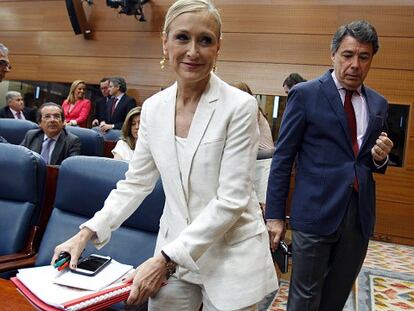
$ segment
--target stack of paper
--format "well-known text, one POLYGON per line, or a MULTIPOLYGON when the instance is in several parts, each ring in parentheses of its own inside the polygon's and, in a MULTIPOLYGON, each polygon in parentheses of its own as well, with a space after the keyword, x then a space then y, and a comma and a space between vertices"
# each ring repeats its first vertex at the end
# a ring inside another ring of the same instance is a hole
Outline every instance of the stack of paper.
MULTIPOLYGON (((118 281, 134 267, 119 263, 113 259, 104 269, 94 276, 86 276, 73 273, 68 270, 59 272, 51 266, 46 266, 24 269, 20 269, 13 281, 16 285, 28 299, 34 303, 33 298, 55 308, 65 310, 90 310, 85 307, 95 304, 100 303, 105 299, 112 299, 114 295, 119 293, 128 294, 129 288, 124 284, 118 281), (84 307, 79 305, 89 299, 93 296, 94 300, 84 307), (101 297, 101 293, 106 295, 101 297), (116 292, 113 291, 116 287, 116 292)), ((112 302, 114 303, 124 300, 123 299, 112 302)))

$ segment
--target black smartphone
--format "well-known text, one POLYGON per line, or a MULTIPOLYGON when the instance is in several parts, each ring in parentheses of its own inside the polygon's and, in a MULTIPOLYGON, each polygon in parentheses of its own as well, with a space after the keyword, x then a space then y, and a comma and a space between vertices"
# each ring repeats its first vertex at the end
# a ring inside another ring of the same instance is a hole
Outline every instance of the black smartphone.
POLYGON ((279 240, 279 245, 276 251, 272 252, 272 256, 274 261, 278 266, 281 272, 283 273, 287 273, 288 271, 288 263, 289 257, 291 254, 289 247, 283 240, 279 240))
POLYGON ((105 267, 111 261, 111 257, 94 254, 89 255, 89 256, 82 259, 78 262, 77 267, 75 270, 71 270, 72 272, 89 276, 93 276, 95 275, 105 267))

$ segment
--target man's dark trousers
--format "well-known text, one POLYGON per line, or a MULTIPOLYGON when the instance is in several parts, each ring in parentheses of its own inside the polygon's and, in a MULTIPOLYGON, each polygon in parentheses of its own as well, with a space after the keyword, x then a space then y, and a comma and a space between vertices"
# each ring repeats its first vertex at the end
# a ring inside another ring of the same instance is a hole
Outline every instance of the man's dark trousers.
POLYGON ((324 236, 297 231, 293 231, 293 255, 292 260, 293 264, 287 311, 339 311, 343 309, 354 282, 360 270, 366 254, 369 239, 362 234, 358 213, 358 194, 353 191, 350 198, 346 213, 337 231, 330 235, 324 236))

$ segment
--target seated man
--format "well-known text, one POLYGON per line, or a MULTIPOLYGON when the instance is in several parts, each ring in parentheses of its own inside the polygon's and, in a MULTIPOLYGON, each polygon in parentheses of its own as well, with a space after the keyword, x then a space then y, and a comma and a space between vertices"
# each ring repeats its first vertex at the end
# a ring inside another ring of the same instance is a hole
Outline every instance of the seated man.
POLYGON ((14 91, 8 91, 5 98, 7 106, 1 109, 0 110, 0 118, 5 118, 24 119, 29 120, 36 123, 35 111, 29 108, 25 107, 23 98, 20 92, 14 91))
POLYGON ((64 128, 64 114, 61 106, 51 102, 43 104, 39 109, 37 117, 40 129, 29 130, 21 144, 22 145, 40 154, 48 165, 60 165, 62 161, 68 157, 75 155, 79 155, 81 150, 81 143, 78 137, 68 132, 64 128))

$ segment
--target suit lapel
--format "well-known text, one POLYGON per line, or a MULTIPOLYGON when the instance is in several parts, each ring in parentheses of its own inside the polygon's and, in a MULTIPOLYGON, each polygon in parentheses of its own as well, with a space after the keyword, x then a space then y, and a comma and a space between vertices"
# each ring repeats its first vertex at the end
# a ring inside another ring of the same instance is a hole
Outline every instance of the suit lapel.
POLYGON ((324 95, 325 96, 334 112, 337 116, 340 123, 347 142, 349 148, 346 148, 353 157, 354 155, 352 145, 352 140, 351 138, 346 115, 343 104, 336 86, 331 76, 331 71, 328 71, 321 79, 322 84, 321 89, 324 95))
POLYGON ((117 113, 117 109, 119 112, 119 109, 123 106, 125 101, 126 101, 127 98, 125 97, 127 96, 124 92, 124 94, 117 104, 115 108, 113 116, 114 115, 117 113))
POLYGON ((39 130, 38 134, 37 134, 35 139, 33 141, 33 147, 28 149, 31 149, 36 152, 40 154, 43 142, 44 136, 44 132, 41 130, 39 130))
POLYGON ((206 91, 202 95, 200 99, 194 116, 191 125, 187 139, 184 160, 182 166, 183 170, 182 172, 183 184, 188 193, 188 181, 194 156, 201 141, 207 128, 213 114, 218 97, 219 80, 213 73, 211 75, 210 81, 206 91))
POLYGON ((50 163, 51 165, 55 165, 58 161, 60 156, 61 156, 64 145, 64 143, 66 138, 66 134, 63 129, 57 140, 55 144, 55 146, 52 153, 50 163))
POLYGON ((176 101, 177 83, 169 88, 164 98, 164 111, 161 115, 161 123, 163 126, 163 150, 165 150, 165 158, 168 159, 169 165, 169 169, 172 175, 171 181, 172 180, 177 191, 176 192, 183 206, 187 206, 187 202, 182 185, 181 181, 181 177, 178 160, 175 139, 175 111, 176 101))

